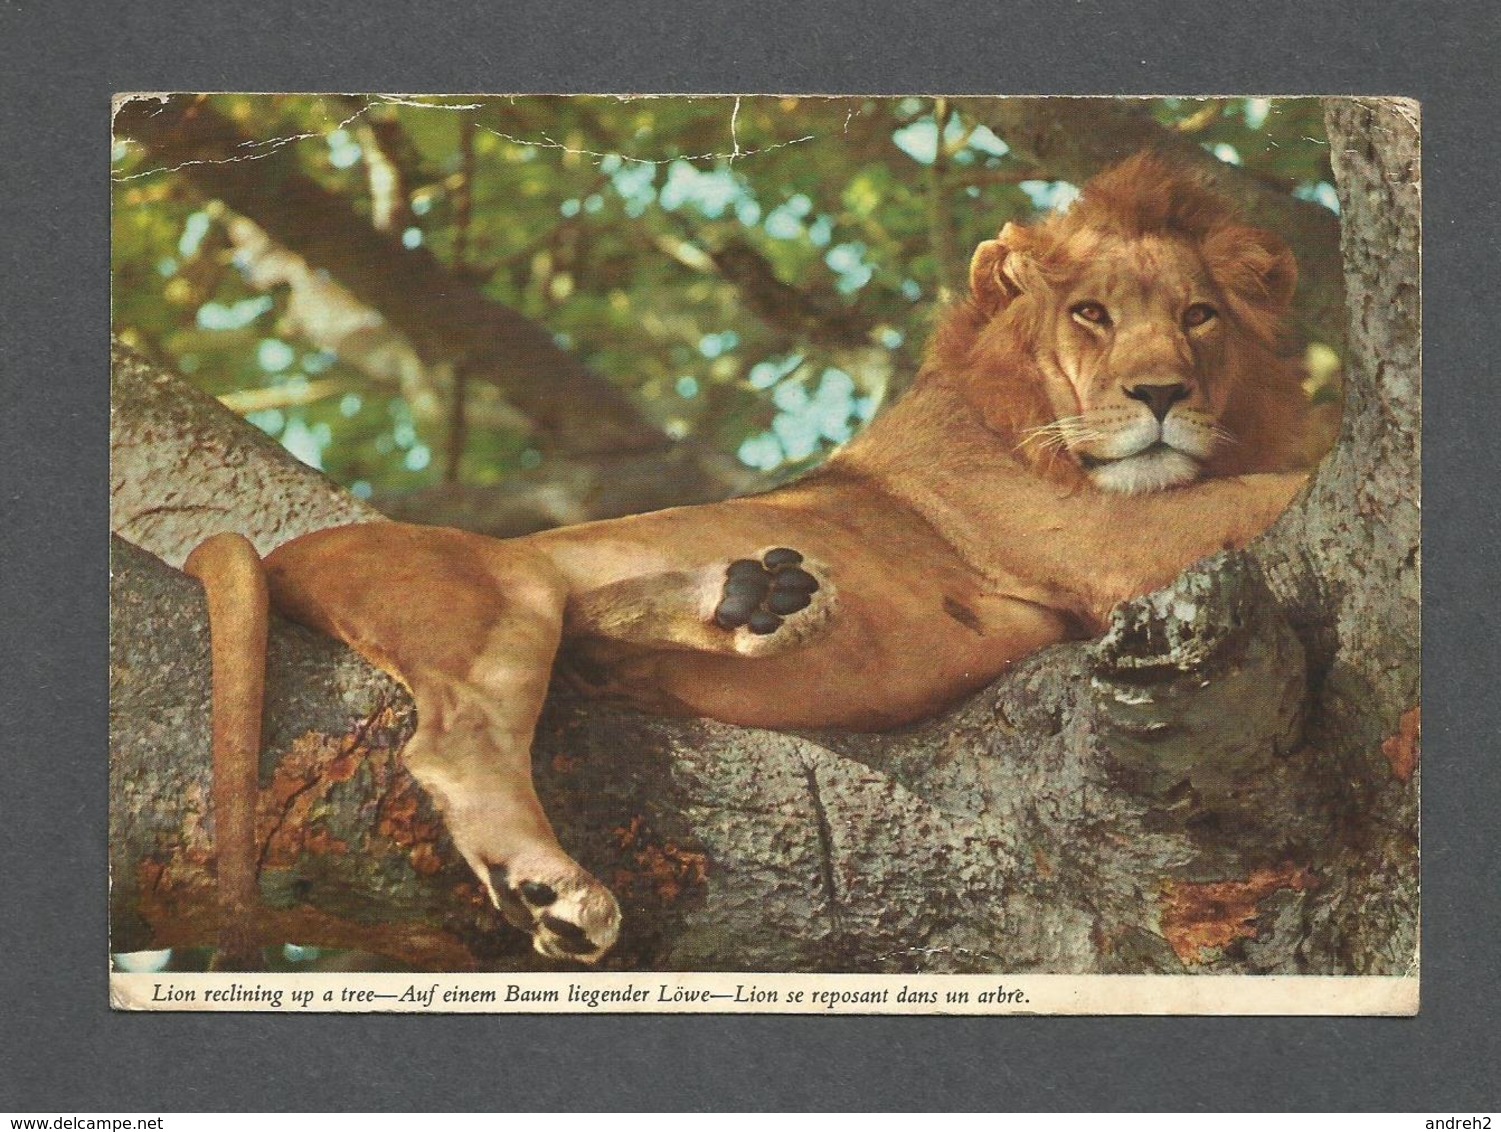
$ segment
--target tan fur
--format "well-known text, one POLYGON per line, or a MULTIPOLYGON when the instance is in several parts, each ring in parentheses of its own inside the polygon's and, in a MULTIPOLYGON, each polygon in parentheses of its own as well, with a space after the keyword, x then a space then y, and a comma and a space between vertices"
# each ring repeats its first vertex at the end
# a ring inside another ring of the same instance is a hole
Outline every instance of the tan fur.
POLYGON ((1027 229, 1009 225, 975 252, 971 297, 943 316, 912 392, 810 478, 768 495, 551 531, 509 542, 385 523, 320 532, 284 546, 266 560, 273 602, 294 616, 343 639, 407 683, 418 701, 419 727, 406 761, 443 811, 457 845, 500 905, 548 955, 596 961, 615 941, 619 920, 613 897, 559 847, 530 783, 530 739, 554 661, 581 688, 655 709, 766 727, 886 728, 930 715, 1038 648, 1100 628, 1114 603, 1162 586, 1198 557, 1251 540, 1281 512, 1304 478, 1291 470, 1301 410, 1294 377, 1273 350, 1297 271, 1280 240, 1245 227, 1198 181, 1144 155, 1095 180, 1072 211, 1027 229), (714 622, 729 564, 790 546, 820 585, 813 601, 768 635, 714 622), (1070 311, 1086 299, 1113 310, 1109 334, 1070 311), (1143 383, 1176 391, 1161 421, 1140 397, 1143 383), (1205 325, 1188 325, 1183 312, 1197 302, 1218 312, 1205 325), (1151 490, 1157 473, 1179 477, 1171 490, 1151 490), (1100 481, 1143 494, 1096 491, 1100 481), (1159 433, 1144 456, 1130 446, 1159 433))

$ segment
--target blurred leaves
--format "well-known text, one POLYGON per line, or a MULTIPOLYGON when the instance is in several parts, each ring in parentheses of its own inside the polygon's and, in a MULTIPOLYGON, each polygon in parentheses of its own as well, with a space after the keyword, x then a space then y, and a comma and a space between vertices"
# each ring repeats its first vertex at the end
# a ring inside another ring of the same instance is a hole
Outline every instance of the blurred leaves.
MULTIPOLYGON (((379 97, 220 95, 209 103, 252 139, 245 161, 292 146, 300 169, 371 219, 391 219, 406 247, 421 245, 483 287, 487 295, 550 330, 556 341, 629 395, 664 433, 778 476, 818 462, 915 374, 945 255, 962 269, 971 248, 1005 222, 1067 200, 1074 187, 1017 157, 985 117, 994 99, 841 98, 379 97), (473 172, 462 159, 461 124, 472 123, 473 172), (933 246, 940 232, 958 255, 933 246)), ((409 388, 373 380, 368 371, 298 335, 284 285, 262 293, 230 236, 224 209, 198 197, 181 173, 155 168, 139 146, 119 140, 114 147, 113 314, 117 332, 160 357, 363 496, 436 484, 449 440, 444 414, 414 413, 409 388)), ((1275 191, 1327 204, 1328 158, 1317 101, 1159 99, 1149 109, 1162 128, 1188 137, 1275 191)), ((543 461, 523 428, 499 412, 478 416, 463 430, 462 480, 492 484, 543 461)))

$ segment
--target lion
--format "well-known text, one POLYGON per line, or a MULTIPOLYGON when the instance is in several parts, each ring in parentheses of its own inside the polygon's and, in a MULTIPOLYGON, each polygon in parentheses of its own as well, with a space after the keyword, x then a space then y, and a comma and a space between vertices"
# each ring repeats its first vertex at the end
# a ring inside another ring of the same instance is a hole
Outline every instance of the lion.
MULTIPOLYGON (((319 531, 286 543, 261 562, 243 537, 218 535, 194 553, 187 566, 208 588, 214 642, 216 779, 253 798, 267 605, 345 642, 411 690, 419 722, 403 758, 496 907, 548 957, 594 963, 616 942, 621 918, 615 897, 560 846, 532 785, 531 740, 554 671, 587 694, 622 698, 645 709, 765 728, 884 729, 925 718, 989 682, 1020 658, 1061 640, 1099 633, 1115 604, 1161 587, 1200 557, 1245 544, 1272 523, 1302 485, 1306 408, 1298 369, 1275 349, 1298 275, 1293 255, 1277 236, 1248 226, 1203 179, 1148 152, 1096 177, 1071 209, 1026 227, 1011 222, 974 251, 967 296, 942 314, 911 390, 814 474, 766 494, 553 530, 510 540, 384 521, 319 531)), ((255 900, 255 868, 230 868, 226 858, 254 861, 253 831, 226 818, 219 848, 225 917, 248 916, 255 900)))

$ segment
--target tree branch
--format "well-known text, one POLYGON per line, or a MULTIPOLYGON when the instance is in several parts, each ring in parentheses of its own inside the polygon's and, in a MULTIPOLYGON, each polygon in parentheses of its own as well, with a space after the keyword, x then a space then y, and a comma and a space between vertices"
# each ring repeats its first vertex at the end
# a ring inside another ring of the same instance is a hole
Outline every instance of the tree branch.
POLYGON ((138 97, 119 105, 115 118, 116 133, 142 144, 166 168, 177 168, 206 194, 256 221, 274 240, 326 270, 365 303, 377 309, 410 340, 426 363, 462 366, 474 377, 496 382, 539 427, 545 443, 572 454, 663 448, 667 440, 639 414, 626 396, 555 345, 550 334, 510 308, 495 303, 469 281, 454 276, 426 248, 408 249, 355 214, 341 198, 318 185, 298 168, 293 146, 251 156, 250 141, 200 97, 175 96, 162 100, 138 97))

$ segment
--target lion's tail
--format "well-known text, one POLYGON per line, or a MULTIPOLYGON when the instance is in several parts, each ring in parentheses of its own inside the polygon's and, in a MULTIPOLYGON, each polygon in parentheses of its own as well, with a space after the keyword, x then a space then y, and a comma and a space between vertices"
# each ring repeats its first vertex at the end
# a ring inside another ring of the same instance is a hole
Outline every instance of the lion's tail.
POLYGON ((200 545, 187 559, 183 570, 203 583, 206 592, 212 643, 212 803, 219 906, 218 966, 225 969, 248 969, 259 964, 259 946, 254 928, 254 915, 259 903, 256 823, 268 615, 268 587, 260 557, 249 540, 237 534, 217 534, 200 545))

